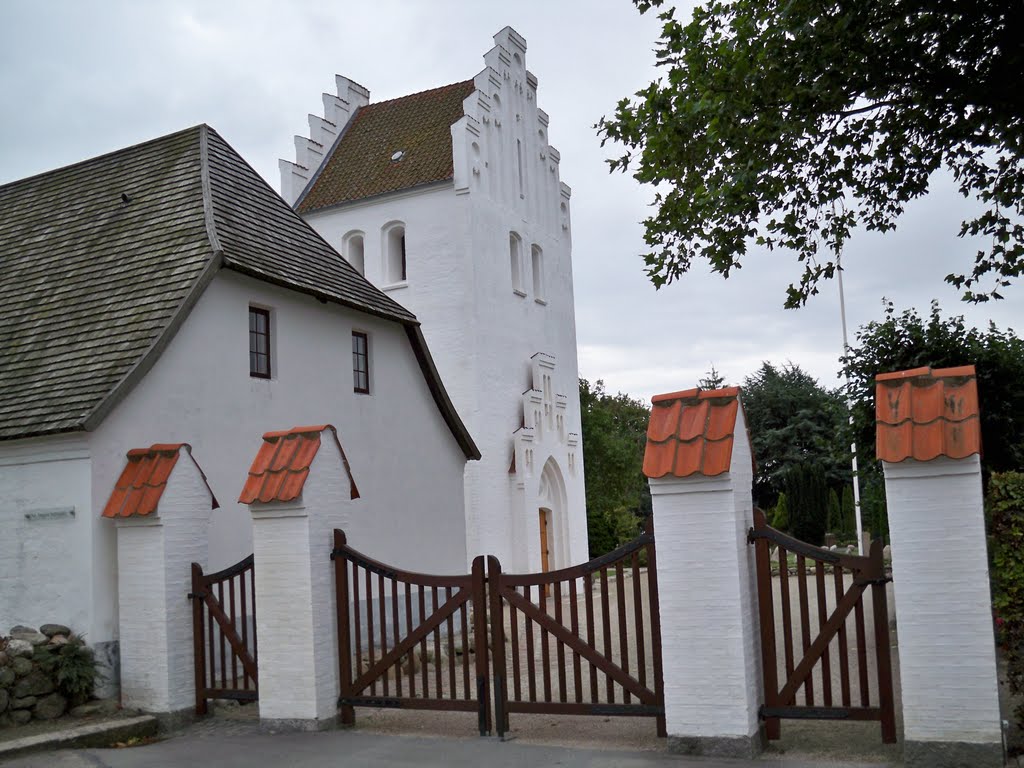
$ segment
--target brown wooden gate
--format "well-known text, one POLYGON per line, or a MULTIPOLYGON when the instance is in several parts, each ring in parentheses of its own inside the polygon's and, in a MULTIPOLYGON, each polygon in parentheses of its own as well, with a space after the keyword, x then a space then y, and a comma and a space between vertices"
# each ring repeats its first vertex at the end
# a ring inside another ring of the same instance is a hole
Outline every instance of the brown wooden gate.
POLYGON ((485 594, 484 557, 476 557, 469 575, 441 576, 402 571, 371 559, 348 546, 344 532, 335 529, 332 556, 335 566, 340 684, 339 706, 342 724, 354 724, 354 706, 477 711, 480 735, 489 735, 491 728, 485 594))
POLYGON ((585 564, 554 571, 522 575, 504 574, 496 557, 488 557, 488 570, 496 726, 499 736, 508 731, 510 712, 656 717, 658 736, 665 736, 664 703, 656 566, 653 529, 649 527, 645 533, 628 544, 585 564), (646 569, 641 564, 642 553, 646 555, 646 569))
POLYGON ((207 713, 207 700, 215 698, 253 701, 258 699, 257 644, 255 616, 254 557, 250 555, 234 565, 212 574, 204 574, 199 563, 192 563, 192 587, 188 596, 192 601, 195 669, 196 713, 202 715, 207 713))
POLYGON ((868 720, 880 720, 883 743, 895 743, 896 737, 886 586, 881 540, 873 542, 868 556, 847 555, 806 544, 768 526, 764 512, 756 508, 748 540, 755 545, 765 703, 761 711, 769 740, 780 738, 780 718, 868 720), (865 621, 864 595, 870 586, 874 641, 875 697, 872 701, 865 621), (793 610, 788 561, 790 552, 795 555, 800 637, 800 647, 794 649, 793 610), (779 579, 773 579, 770 544, 778 546, 779 579), (778 581, 778 601, 781 613, 781 628, 776 625, 774 581, 778 581), (856 674, 851 674, 850 640, 854 643, 856 674), (854 638, 848 637, 847 622, 852 612, 854 638), (838 697, 834 689, 834 667, 838 665, 838 697), (814 604, 809 603, 809 585, 813 580, 814 604), (782 634, 782 649, 778 649, 777 630, 782 634), (834 596, 830 607, 828 597, 829 587, 834 596), (812 607, 818 618, 812 622, 812 607), (815 682, 821 687, 815 696, 815 682), (802 703, 797 703, 802 688, 802 703))

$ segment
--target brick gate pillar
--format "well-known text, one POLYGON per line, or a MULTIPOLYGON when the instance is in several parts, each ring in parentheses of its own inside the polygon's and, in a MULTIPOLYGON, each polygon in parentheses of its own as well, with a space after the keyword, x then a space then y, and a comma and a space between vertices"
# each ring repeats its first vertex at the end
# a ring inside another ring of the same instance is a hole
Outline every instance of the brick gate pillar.
POLYGON ((333 563, 329 557, 333 548, 332 530, 348 526, 352 502, 359 496, 334 427, 326 425, 266 433, 238 501, 250 506, 253 523, 255 593, 258 597, 256 623, 259 646, 258 667, 261 723, 270 729, 319 730, 336 724, 339 681, 333 563))
POLYGON ((934 768, 1003 766, 1003 758, 979 453, 981 449, 978 399, 974 366, 944 369, 920 368, 876 377, 877 456, 883 463, 892 553, 896 616, 898 631, 906 765, 934 768))
POLYGON ((762 701, 754 554, 745 537, 752 523, 752 455, 738 387, 709 391, 691 390, 654 397, 643 469, 651 487, 657 547, 667 734, 672 752, 749 758, 762 750, 764 739, 757 712, 762 701))
POLYGON ((191 580, 191 562, 206 564, 211 510, 219 506, 187 444, 156 444, 147 449, 129 450, 125 467, 101 515, 114 521, 117 527, 118 595, 121 705, 164 716, 165 726, 191 717, 195 703, 195 687, 191 605, 188 596, 191 580))

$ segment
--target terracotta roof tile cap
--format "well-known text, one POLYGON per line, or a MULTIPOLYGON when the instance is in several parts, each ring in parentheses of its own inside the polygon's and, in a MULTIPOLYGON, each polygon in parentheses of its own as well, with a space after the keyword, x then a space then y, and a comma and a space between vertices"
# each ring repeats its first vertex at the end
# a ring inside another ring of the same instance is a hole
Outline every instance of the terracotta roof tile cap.
POLYGON ((248 504, 292 501, 300 496, 314 459, 321 445, 321 435, 328 430, 337 446, 350 483, 350 498, 357 499, 359 495, 346 455, 338 437, 336 428, 329 424, 311 426, 295 427, 288 430, 271 431, 264 434, 262 443, 250 467, 247 479, 238 499, 240 503, 248 504))
POLYGON ((180 455, 183 450, 193 462, 210 494, 213 509, 219 508, 219 503, 210 488, 205 475, 191 455, 191 447, 188 443, 166 444, 157 443, 146 449, 132 449, 126 452, 127 462, 101 514, 102 517, 110 518, 144 516, 157 512, 160 500, 180 455))
POLYGON ((658 395, 655 395, 652 399, 652 404, 656 404, 679 400, 691 400, 696 399, 701 400, 725 398, 738 396, 740 392, 740 388, 736 386, 712 390, 703 390, 698 387, 682 391, 658 395))
POLYGON ((901 371, 884 373, 876 375, 876 382, 882 382, 927 376, 934 378, 967 377, 976 375, 975 365, 966 365, 956 367, 933 369, 927 366, 901 371))

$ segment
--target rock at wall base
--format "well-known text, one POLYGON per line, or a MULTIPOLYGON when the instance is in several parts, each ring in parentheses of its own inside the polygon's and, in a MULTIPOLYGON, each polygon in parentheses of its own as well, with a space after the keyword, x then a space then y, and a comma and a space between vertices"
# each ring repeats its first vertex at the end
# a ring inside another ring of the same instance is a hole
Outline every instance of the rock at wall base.
POLYGON ((58 693, 53 693, 38 700, 33 709, 33 714, 36 719, 41 720, 50 720, 55 719, 63 715, 67 708, 67 701, 63 696, 58 693))

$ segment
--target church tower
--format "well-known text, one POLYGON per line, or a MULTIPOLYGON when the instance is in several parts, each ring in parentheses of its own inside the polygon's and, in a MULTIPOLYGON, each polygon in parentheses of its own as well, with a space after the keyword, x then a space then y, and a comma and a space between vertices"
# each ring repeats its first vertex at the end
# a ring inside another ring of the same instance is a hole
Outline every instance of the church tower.
MULTIPOLYGON (((559 179, 559 152, 548 143, 548 115, 537 106, 537 78, 526 69, 526 41, 508 26, 494 36, 494 46, 484 56, 485 67, 473 79, 374 104, 367 89, 344 77, 336 76, 337 94, 323 94, 324 116, 309 115, 310 136, 296 138, 296 162, 281 160, 282 194, 315 229, 375 285, 417 315, 449 395, 482 453, 481 461, 468 463, 465 473, 467 555, 496 554, 508 571, 554 569, 585 561, 588 556, 571 254, 570 188, 559 179)), ((369 394, 373 397, 372 336, 368 336, 369 394)))

